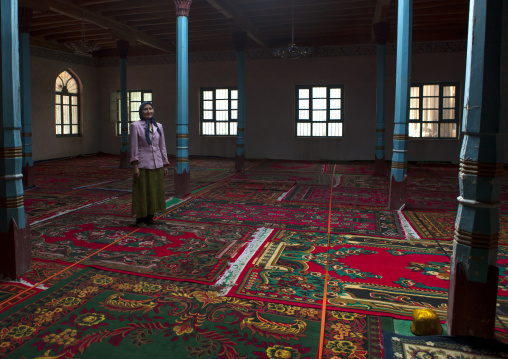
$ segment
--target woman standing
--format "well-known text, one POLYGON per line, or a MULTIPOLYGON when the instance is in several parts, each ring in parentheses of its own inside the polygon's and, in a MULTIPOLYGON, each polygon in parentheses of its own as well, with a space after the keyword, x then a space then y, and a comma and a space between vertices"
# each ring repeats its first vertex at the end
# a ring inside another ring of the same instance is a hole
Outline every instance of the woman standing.
POLYGON ((134 168, 133 177, 133 189, 132 210, 136 217, 136 226, 140 227, 144 227, 155 224, 153 218, 156 212, 165 211, 166 207, 165 202, 165 194, 164 177, 167 176, 169 163, 166 151, 164 134, 162 125, 156 122, 153 116, 154 112, 153 106, 151 102, 142 102, 139 108, 140 121, 133 122, 130 126, 130 162, 134 168))

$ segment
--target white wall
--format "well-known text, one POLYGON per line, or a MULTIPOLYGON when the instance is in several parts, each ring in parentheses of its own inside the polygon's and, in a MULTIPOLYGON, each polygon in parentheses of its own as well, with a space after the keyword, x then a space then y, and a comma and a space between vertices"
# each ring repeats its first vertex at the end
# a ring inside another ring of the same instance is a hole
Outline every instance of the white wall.
MULTIPOLYGON (((320 160, 373 160, 375 152, 376 56, 372 51, 367 55, 324 57, 312 57, 295 60, 267 59, 245 60, 246 102, 245 149, 247 158, 266 158, 320 160), (294 89, 296 85, 325 85, 344 84, 344 138, 296 138, 294 120, 294 89)), ((120 88, 120 75, 119 60, 100 66, 75 65, 37 57, 32 57, 32 70, 33 153, 35 160, 55 158, 97 152, 120 154, 120 138, 115 135, 114 123, 109 120, 109 93, 120 88), (72 68, 82 80, 85 93, 84 104, 84 134, 82 138, 57 139, 54 134, 54 114, 53 103, 54 81, 59 72, 68 67, 72 68)), ((203 137, 199 135, 199 88, 213 86, 236 86, 236 61, 231 56, 229 61, 190 62, 189 67, 189 154, 196 155, 234 157, 236 139, 224 137, 203 137)), ((152 89, 153 93, 156 119, 162 123, 165 130, 168 153, 175 154, 176 104, 176 64, 169 61, 153 61, 145 66, 142 59, 128 66, 127 75, 128 89, 152 89)), ((461 105, 465 74, 465 51, 414 54, 412 60, 412 82, 454 81, 460 83, 461 105)), ((409 140, 408 161, 449 161, 458 163, 462 139, 452 140, 409 140)), ((386 159, 391 161, 395 87, 395 53, 390 51, 386 60, 386 159)))

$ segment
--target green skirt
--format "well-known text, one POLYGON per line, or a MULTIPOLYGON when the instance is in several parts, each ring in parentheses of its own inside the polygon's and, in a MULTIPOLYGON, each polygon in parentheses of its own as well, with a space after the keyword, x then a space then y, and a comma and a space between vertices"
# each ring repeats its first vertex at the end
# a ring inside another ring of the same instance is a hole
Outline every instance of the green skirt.
POLYGON ((166 209, 166 205, 164 179, 164 171, 162 167, 157 169, 140 169, 140 174, 139 178, 133 178, 132 213, 138 218, 143 218, 149 215, 154 215, 158 212, 164 212, 166 209))

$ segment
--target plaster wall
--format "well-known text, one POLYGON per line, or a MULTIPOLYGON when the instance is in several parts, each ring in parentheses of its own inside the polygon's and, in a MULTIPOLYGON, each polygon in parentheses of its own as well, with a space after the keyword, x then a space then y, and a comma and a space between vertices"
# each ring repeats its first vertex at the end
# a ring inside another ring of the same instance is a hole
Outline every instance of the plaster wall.
MULTIPOLYGON (((267 59, 245 60, 246 108, 245 152, 247 158, 266 158, 316 160, 373 160, 375 151, 376 83, 376 54, 324 57, 312 57, 295 60, 267 59), (344 136, 340 138, 295 138, 295 85, 325 85, 340 84, 344 86, 344 136)), ((110 93, 120 89, 120 61, 104 66, 89 66, 32 56, 33 160, 49 159, 98 152, 120 154, 120 138, 115 135, 115 124, 110 119, 110 93), (83 83, 83 136, 76 138, 57 138, 54 134, 54 82, 58 73, 69 67, 76 72, 83 83)), ((237 82, 236 60, 222 61, 190 62, 189 67, 189 155, 234 157, 236 142, 235 137, 207 137, 199 135, 199 91, 201 87, 235 86, 237 82)), ((168 154, 176 154, 176 64, 171 62, 158 64, 141 60, 127 66, 127 86, 129 90, 152 89, 156 119, 164 125, 168 154)), ((462 104, 465 70, 465 52, 413 53, 411 82, 436 82, 451 81, 460 83, 460 102, 462 104)), ((445 161, 458 163, 461 143, 460 138, 455 140, 409 140, 408 161, 445 161)), ((391 160, 394 107, 395 101, 395 68, 396 54, 392 51, 386 56, 386 118, 385 159, 391 160)))
MULTIPOLYGON (((313 57, 296 60, 265 59, 245 61, 246 111, 245 151, 248 158, 267 158, 317 160, 321 159, 338 160, 373 160, 375 151, 376 83, 376 54, 370 55, 331 57, 313 57), (340 84, 344 86, 344 136, 340 138, 295 138, 295 85, 325 85, 340 84)), ((237 82, 236 61, 230 61, 189 63, 189 155, 234 157, 236 139, 231 137, 207 137, 199 135, 199 92, 201 87, 235 86, 237 82)), ((164 124, 168 153, 175 154, 176 102, 176 64, 170 63, 158 65, 141 65, 129 66, 127 72, 128 89, 152 89, 157 120, 164 124)), ((451 81, 460 83, 460 102, 462 98, 465 67, 465 52, 413 54, 412 81, 427 82, 451 81)), ((445 161, 458 162, 461 138, 453 140, 410 140, 408 161, 445 161)), ((396 54, 387 54, 386 63, 386 160, 391 159, 394 108, 395 100, 395 66, 396 54)), ((103 67, 98 69, 102 85, 99 91, 101 99, 109 99, 109 92, 119 89, 119 67, 103 67)), ((120 145, 119 138, 115 138, 113 125, 107 125, 101 135, 100 151, 117 154, 120 145)), ((109 101, 100 101, 101 114, 109 114, 109 101)))
POLYGON ((94 67, 31 56, 31 95, 32 117, 32 146, 33 160, 35 161, 75 156, 97 152, 100 144, 99 134, 101 130, 99 126, 99 109, 97 105, 100 99, 97 93, 98 84, 96 71, 94 67), (56 137, 55 130, 55 82, 59 73, 70 68, 81 82, 82 96, 81 129, 82 137, 56 137))

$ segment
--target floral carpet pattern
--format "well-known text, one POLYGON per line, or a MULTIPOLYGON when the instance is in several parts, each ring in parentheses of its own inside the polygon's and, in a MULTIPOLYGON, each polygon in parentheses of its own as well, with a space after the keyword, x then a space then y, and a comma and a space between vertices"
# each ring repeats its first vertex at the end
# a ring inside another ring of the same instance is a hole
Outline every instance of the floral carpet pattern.
MULTIPOLYGON (((269 240, 255 255, 239 276, 237 281, 231 288, 227 295, 243 298, 263 300, 318 308, 322 306, 324 287, 323 279, 326 268, 327 259, 331 264, 328 269, 330 278, 328 282, 327 307, 362 313, 388 314, 398 318, 411 318, 413 311, 421 307, 431 308, 442 318, 446 317, 448 295, 449 257, 452 253, 452 243, 437 244, 434 240, 422 240, 412 243, 404 240, 348 235, 330 235, 330 247, 327 247, 327 235, 281 230, 272 235, 269 240)), ((505 300, 508 296, 505 273, 500 275, 499 299, 499 313, 508 313, 508 307, 505 300)), ((508 264, 508 255, 501 253, 499 265, 504 266, 508 264)), ((508 316, 503 315, 501 319, 508 321, 508 316)))
MULTIPOLYGON (((35 163, 35 187, 25 190, 25 212, 31 228, 32 262, 30 270, 19 278, 0 282, 0 358, 130 358, 171 356, 181 358, 210 358, 315 359, 320 349, 325 359, 375 359, 396 354, 383 341, 383 333, 410 326, 412 309, 433 307, 444 323, 446 317, 449 268, 455 219, 457 214, 458 164, 408 163, 408 201, 403 211, 387 210, 391 171, 376 176, 373 161, 329 161, 245 160, 245 171, 236 172, 234 158, 190 156, 190 195, 182 200, 174 197, 174 167, 165 181, 167 211, 155 215, 157 224, 143 228, 135 227, 131 211, 132 169, 119 168, 120 156, 102 154, 35 163)), ((497 307, 496 339, 508 343, 508 222, 507 189, 501 191, 499 246, 498 250, 499 284, 497 307)))
MULTIPOLYGON (((196 222, 232 224, 301 230, 326 232, 327 228, 328 209, 324 207, 307 206, 294 204, 287 204, 275 206, 259 202, 238 203, 222 200, 206 200, 197 198, 166 214, 163 218, 169 220, 192 221, 196 222)), ((396 213, 384 210, 345 210, 331 213, 331 233, 357 233, 380 236, 395 237, 403 238, 403 233, 396 213)))
MULTIPOLYGON (((84 269, 28 301, 25 306, 15 306, 1 316, 3 327, 0 331, 0 354, 4 358, 19 358, 21 354, 26 357, 56 358, 111 357, 145 357, 150 354, 156 357, 172 352, 172 357, 227 358, 262 358, 266 359, 285 358, 315 358, 319 344, 320 311, 303 307, 253 301, 221 296, 207 286, 191 285, 148 278, 143 279, 125 274, 84 269)), ((329 358, 345 355, 350 358, 366 358, 368 353, 378 354, 382 352, 380 341, 380 319, 375 316, 329 311, 327 315, 327 334, 324 340, 324 357, 329 358)))
POLYGON ((86 265, 178 280, 184 280, 212 285, 224 271, 239 255, 254 235, 255 229, 247 226, 201 225, 186 223, 164 222, 157 226, 137 230, 129 225, 134 221, 122 217, 89 215, 78 213, 72 213, 48 223, 42 223, 32 228, 32 250, 34 257, 57 260, 68 263, 81 262, 86 265), (97 254, 93 255, 102 248, 106 248, 97 254))

